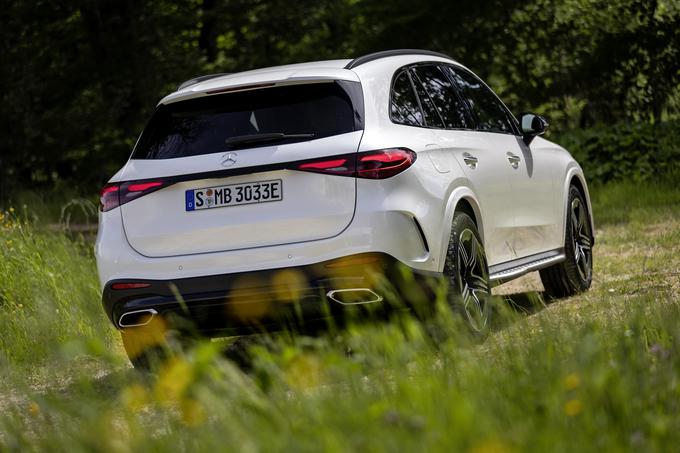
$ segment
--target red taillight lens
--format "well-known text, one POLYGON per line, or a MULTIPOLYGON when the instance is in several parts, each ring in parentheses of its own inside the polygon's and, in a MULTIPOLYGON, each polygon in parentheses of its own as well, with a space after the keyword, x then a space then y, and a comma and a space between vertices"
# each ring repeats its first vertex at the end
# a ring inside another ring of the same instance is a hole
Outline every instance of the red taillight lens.
POLYGON ((155 188, 159 188, 164 184, 160 181, 154 181, 152 182, 136 183, 132 183, 127 186, 128 192, 145 192, 151 189, 155 188))
POLYGON ((412 165, 416 159, 416 153, 408 149, 396 148, 364 153, 359 154, 357 162, 357 172, 356 176, 359 178, 374 179, 383 179, 391 177, 400 173, 412 165))
POLYGON ((351 155, 346 156, 336 156, 326 159, 303 163, 296 168, 299 170, 320 173, 326 173, 347 176, 353 176, 355 172, 355 156, 351 155))
POLYGON ((153 192, 169 185, 166 181, 159 180, 157 181, 130 181, 122 183, 107 184, 100 192, 100 210, 105 212, 115 208, 142 196, 153 192))
POLYGON ((118 184, 108 184, 102 188, 100 192, 100 211, 105 212, 110 210, 120 205, 119 198, 119 194, 120 188, 118 184))
POLYGON ((121 283, 114 283, 111 287, 111 289, 115 290, 136 289, 147 288, 151 286, 150 283, 130 282, 125 282, 121 283))
POLYGON ((369 179, 384 179, 394 176, 410 167, 415 161, 417 156, 415 152, 405 148, 395 148, 337 156, 332 156, 299 164, 294 168, 297 170, 320 173, 369 179))

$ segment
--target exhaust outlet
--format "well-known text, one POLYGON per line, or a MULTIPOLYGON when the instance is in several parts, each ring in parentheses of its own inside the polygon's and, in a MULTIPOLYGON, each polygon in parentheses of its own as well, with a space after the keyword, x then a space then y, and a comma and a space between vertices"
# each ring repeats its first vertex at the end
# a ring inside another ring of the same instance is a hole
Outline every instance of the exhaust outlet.
POLYGON ((341 289, 328 291, 326 295, 332 300, 342 305, 359 305, 375 303, 383 301, 383 297, 370 289, 366 288, 352 288, 348 289, 341 289))
POLYGON ((121 315, 118 322, 119 327, 123 328, 134 327, 138 327, 146 325, 150 323, 153 317, 159 314, 155 309, 144 309, 142 310, 138 310, 127 312, 121 315))

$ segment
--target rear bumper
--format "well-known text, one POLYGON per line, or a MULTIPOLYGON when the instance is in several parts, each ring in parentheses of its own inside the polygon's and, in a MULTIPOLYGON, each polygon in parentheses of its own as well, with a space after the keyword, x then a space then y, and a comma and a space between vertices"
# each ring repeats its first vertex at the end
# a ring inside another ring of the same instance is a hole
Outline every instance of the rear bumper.
POLYGON ((284 268, 261 271, 165 280, 129 279, 110 281, 105 285, 102 298, 105 311, 114 325, 121 329, 119 321, 123 314, 143 310, 153 310, 163 319, 179 328, 187 328, 208 336, 235 335, 301 324, 335 317, 338 312, 346 311, 350 306, 331 301, 326 295, 328 291, 353 288, 365 288, 381 294, 381 284, 392 279, 398 261, 384 253, 365 253, 305 266, 284 268), (132 282, 148 284, 146 288, 126 289, 113 289, 114 284, 132 282))
POLYGON ((295 243, 165 257, 151 257, 140 254, 130 246, 123 225, 120 208, 101 213, 95 251, 100 282, 103 289, 110 281, 125 279, 167 280, 305 266, 346 256, 364 253, 386 253, 414 270, 441 272, 443 265, 439 257, 441 246, 443 207, 439 199, 419 186, 419 176, 415 168, 428 162, 420 158, 411 169, 395 177, 379 181, 357 180, 357 198, 354 216, 347 228, 334 237, 295 243))

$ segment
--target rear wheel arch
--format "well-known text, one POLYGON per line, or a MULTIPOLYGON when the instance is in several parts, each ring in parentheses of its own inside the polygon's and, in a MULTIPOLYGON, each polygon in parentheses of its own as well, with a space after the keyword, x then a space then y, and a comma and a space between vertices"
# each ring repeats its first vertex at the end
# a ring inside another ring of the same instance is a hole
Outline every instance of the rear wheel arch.
POLYGON ((452 190, 448 197, 442 222, 440 229, 441 233, 440 244, 440 252, 438 258, 438 265, 439 271, 443 270, 445 258, 447 253, 450 237, 450 229, 456 212, 464 212, 473 220, 480 236, 483 244, 485 243, 483 220, 479 204, 473 191, 467 185, 460 185, 452 190))
POLYGON ((459 186, 451 192, 447 203, 445 219, 445 230, 449 229, 453 220, 454 216, 456 212, 463 212, 469 215, 475 224, 481 237, 483 244, 485 240, 483 220, 481 209, 474 192, 467 186, 459 186))
POLYGON ((454 212, 463 212, 469 215, 478 227, 478 224, 475 211, 470 202, 465 198, 461 198, 456 205, 454 212))

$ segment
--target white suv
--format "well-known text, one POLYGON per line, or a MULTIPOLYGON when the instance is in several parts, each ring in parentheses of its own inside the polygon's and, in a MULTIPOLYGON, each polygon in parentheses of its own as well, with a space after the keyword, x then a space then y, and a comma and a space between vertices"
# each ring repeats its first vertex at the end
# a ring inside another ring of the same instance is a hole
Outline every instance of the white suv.
POLYGON ((300 315, 313 320, 348 305, 384 302, 374 276, 376 270, 388 273, 398 263, 416 273, 448 278, 472 327, 480 330, 487 324, 490 286, 539 269, 548 296, 561 297, 587 289, 591 284, 593 228, 588 191, 581 168, 565 149, 540 137, 548 124, 538 115, 523 114, 518 121, 484 82, 449 56, 429 51, 400 50, 375 53, 351 60, 323 61, 201 77, 185 82, 175 92, 162 99, 124 167, 102 188, 100 224, 96 253, 105 309, 114 325, 120 329, 132 363, 141 364, 148 345, 156 331, 187 322, 204 336, 236 334, 282 323, 300 315))

